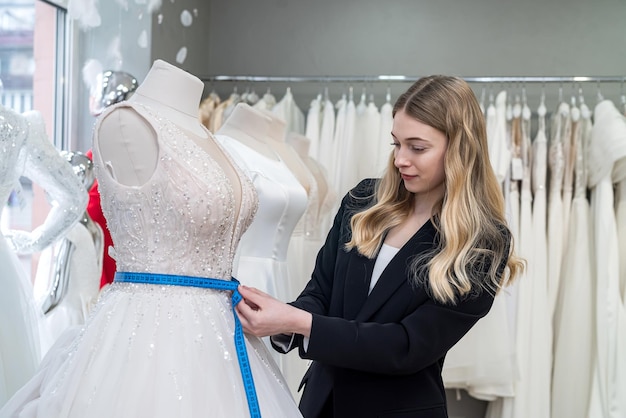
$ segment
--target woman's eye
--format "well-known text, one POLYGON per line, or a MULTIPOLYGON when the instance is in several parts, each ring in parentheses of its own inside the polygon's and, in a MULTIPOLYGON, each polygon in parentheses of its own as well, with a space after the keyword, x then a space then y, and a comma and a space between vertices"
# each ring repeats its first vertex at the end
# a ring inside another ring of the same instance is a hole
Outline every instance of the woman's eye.
POLYGON ((420 152, 425 150, 425 148, 421 147, 412 147, 410 148, 414 151, 416 151, 420 152))
POLYGON ((400 145, 399 143, 393 142, 389 144, 395 147, 399 147, 400 145))

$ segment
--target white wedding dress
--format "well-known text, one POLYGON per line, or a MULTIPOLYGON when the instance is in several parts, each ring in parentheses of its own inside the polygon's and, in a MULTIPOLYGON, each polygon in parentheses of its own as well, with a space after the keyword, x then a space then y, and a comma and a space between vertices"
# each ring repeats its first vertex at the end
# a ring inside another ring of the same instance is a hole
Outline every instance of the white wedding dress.
MULTIPOLYGON (((48 246, 75 224, 86 205, 87 195, 79 180, 74 174, 71 167, 60 155, 45 133, 43 118, 39 112, 33 111, 21 114, 0 106, 0 164, 0 202, 4 205, 14 188, 19 186, 20 176, 27 177, 47 191, 54 204, 43 223, 30 232, 18 230, 5 230, 0 233, 0 283, 2 287, 0 294, 0 408, 23 385, 33 376, 41 359, 41 344, 40 335, 45 336, 46 332, 41 311, 36 306, 31 281, 16 254, 15 248, 24 253, 39 252, 48 246)), ((43 338, 43 345, 47 344, 47 338, 43 338)))
MULTIPOLYGON (((234 341, 235 321, 231 300, 231 292, 197 287, 116 282, 106 288, 84 327, 64 334, 51 349, 37 374, 0 412, 0 417, 74 417, 79 418, 168 417, 249 417, 250 414, 234 341)), ((160 115, 140 105, 124 102, 120 106, 130 106, 150 124, 158 135, 159 159, 151 178, 141 186, 124 186, 113 179, 99 154, 98 136, 94 137, 94 156, 104 212, 114 243, 118 272, 137 272, 192 276, 230 282, 235 250, 241 236, 251 222, 257 206, 257 198, 252 184, 229 156, 227 161, 237 170, 239 185, 232 184, 218 163, 179 128, 160 115), (241 187, 241 204, 236 203, 234 187, 241 187)), ((300 417, 300 413, 276 366, 260 339, 246 336, 245 344, 262 417, 300 417)))

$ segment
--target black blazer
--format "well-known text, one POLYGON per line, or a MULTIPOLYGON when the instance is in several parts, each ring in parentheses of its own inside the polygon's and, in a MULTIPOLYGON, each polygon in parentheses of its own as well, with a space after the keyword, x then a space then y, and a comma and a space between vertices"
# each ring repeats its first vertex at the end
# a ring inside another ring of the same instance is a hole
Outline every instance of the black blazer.
MULTIPOLYGON (((323 417, 322 409, 330 402, 335 418, 370 417, 447 418, 446 399, 441 374, 445 354, 480 318, 488 313, 494 297, 486 291, 452 305, 443 305, 430 298, 423 288, 412 285, 408 279, 407 268, 413 256, 432 249, 436 239, 436 229, 429 221, 402 247, 386 268, 369 296, 368 289, 375 260, 359 255, 355 249, 346 252, 343 245, 351 238, 350 217, 371 204, 375 180, 363 181, 344 198, 325 243, 319 252, 311 279, 299 297, 292 304, 313 314, 311 333, 307 351, 303 349, 303 336, 297 335, 293 347, 298 345, 300 357, 314 361, 303 378, 304 391, 300 403, 300 408, 305 418, 323 417)), ((275 343, 274 348, 281 351, 275 343)))

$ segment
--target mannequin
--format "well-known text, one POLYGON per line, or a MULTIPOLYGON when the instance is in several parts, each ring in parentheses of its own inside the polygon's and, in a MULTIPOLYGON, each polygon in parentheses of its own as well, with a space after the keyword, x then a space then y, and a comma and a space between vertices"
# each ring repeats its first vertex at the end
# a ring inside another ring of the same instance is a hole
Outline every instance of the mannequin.
MULTIPOLYGON (((77 223, 54 245, 47 248, 42 254, 38 266, 34 289, 35 298, 40 302, 41 308, 45 315, 44 324, 51 337, 50 345, 69 327, 84 324, 92 307, 95 303, 99 290, 104 240, 102 228, 90 218, 86 210, 77 223)), ((83 153, 62 151, 61 155, 72 166, 75 173, 88 191, 95 180, 92 161, 83 153)), ((49 347, 43 347, 45 353, 49 347)))
MULTIPOLYGON (((217 159, 224 170, 228 172, 230 180, 236 180, 231 168, 213 142, 208 140, 210 134, 198 119, 197 112, 202 93, 203 83, 196 77, 186 72, 181 73, 179 69, 162 60, 156 60, 146 78, 128 100, 129 103, 136 103, 167 112, 169 119, 176 125, 183 128, 192 135, 192 139, 204 150, 217 159)), ((153 174, 158 158, 158 145, 155 131, 131 108, 121 107, 105 115, 101 122, 98 134, 102 140, 100 152, 109 169, 118 182, 129 186, 140 186, 153 174)))
POLYGON ((275 160, 280 160, 279 156, 269 144, 273 140, 272 135, 272 127, 273 121, 271 117, 264 113, 242 102, 236 106, 230 116, 215 134, 228 136, 240 142, 244 145, 254 150, 267 158, 275 160))
POLYGON ((287 142, 296 152, 301 159, 305 164, 313 176, 317 185, 318 194, 319 198, 317 211, 319 215, 326 200, 333 197, 328 195, 330 191, 326 174, 325 174, 323 166, 311 157, 309 153, 311 142, 307 137, 295 132, 290 132, 287 136, 287 142))
POLYGON ((295 151, 292 146, 286 143, 286 123, 271 112, 264 110, 259 110, 271 118, 271 122, 269 126, 270 131, 269 136, 273 141, 268 141, 268 145, 277 153, 289 168, 309 195, 312 185, 312 175, 307 167, 295 151))
MULTIPOLYGON (((237 251, 237 264, 235 276, 245 285, 258 288, 284 301, 290 298, 290 282, 295 279, 289 275, 287 260, 293 232, 301 220, 307 208, 308 197, 306 191, 285 161, 271 145, 280 144, 284 136, 284 124, 278 122, 267 114, 246 104, 240 103, 234 109, 230 117, 225 120, 216 137, 234 157, 251 179, 259 197, 259 208, 254 220, 240 241, 237 251)), ((286 372, 284 362, 285 358, 274 352, 273 357, 278 363, 289 384, 293 394, 297 394, 296 389, 302 374, 298 375, 298 381, 292 381, 286 372)), ((265 338, 265 342, 269 347, 269 339, 265 338)))
MULTIPOLYGON (((93 85, 90 86, 89 109, 92 116, 97 117, 107 108, 112 105, 126 100, 132 96, 138 86, 136 78, 130 74, 122 71, 107 70, 97 75, 93 85)), ((95 180, 89 190, 89 201, 87 207, 87 214, 103 231, 102 262, 100 282, 100 288, 113 282, 116 269, 115 261, 108 253, 108 248, 112 246, 112 239, 106 224, 106 220, 102 211, 98 184, 95 180)), ((91 149, 86 152, 87 158, 92 159, 92 151, 91 149)))
MULTIPOLYGON (((286 300, 290 297, 288 272, 286 262, 288 248, 292 233, 306 209, 308 197, 300 181, 280 153, 290 157, 294 155, 298 160, 291 159, 306 168, 294 151, 283 142, 284 134, 284 123, 265 112, 254 108, 244 103, 239 103, 217 133, 217 140, 223 144, 252 179, 259 197, 259 210, 252 225, 242 238, 237 251, 238 264, 235 276, 246 285, 256 287, 282 300, 286 300)), ((308 177, 307 184, 311 187, 308 177)))
POLYGON ((172 65, 158 59, 131 100, 111 106, 100 116, 94 128, 93 155, 104 211, 114 244, 117 270, 114 282, 104 289, 84 326, 64 333, 50 350, 38 373, 0 411, 0 417, 18 416, 26 411, 34 416, 62 416, 68 418, 106 418, 114 416, 149 416, 153 418, 225 416, 301 417, 275 363, 260 339, 244 334, 233 308, 240 301, 237 282, 231 278, 234 254, 241 235, 252 221, 257 207, 257 197, 250 181, 196 117, 203 86, 199 79, 172 65))
POLYGON ((19 114, 0 105, 0 149, 4 150, 0 155, 0 201, 7 202, 13 189, 20 187, 19 180, 21 176, 27 177, 47 191, 54 204, 43 222, 32 231, 4 230, 0 235, 0 276, 2 280, 2 290, 0 294, 0 406, 33 375, 41 358, 40 341, 40 330, 42 315, 35 305, 31 281, 15 253, 32 253, 41 251, 55 241, 77 222, 86 205, 87 195, 82 185, 72 172, 71 168, 59 155, 55 147, 47 138, 41 113, 35 111, 19 114))

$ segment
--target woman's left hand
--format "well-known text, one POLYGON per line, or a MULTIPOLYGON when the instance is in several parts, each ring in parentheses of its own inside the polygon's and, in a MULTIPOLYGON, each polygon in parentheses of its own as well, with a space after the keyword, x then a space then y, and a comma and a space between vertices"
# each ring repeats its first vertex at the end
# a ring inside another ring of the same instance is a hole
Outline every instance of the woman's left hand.
POLYGON ((236 305, 236 310, 239 318, 245 332, 260 337, 286 333, 297 333, 309 338, 312 320, 312 315, 305 311, 284 303, 261 291, 255 288, 240 285, 238 289, 244 300, 236 305))

